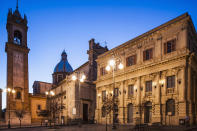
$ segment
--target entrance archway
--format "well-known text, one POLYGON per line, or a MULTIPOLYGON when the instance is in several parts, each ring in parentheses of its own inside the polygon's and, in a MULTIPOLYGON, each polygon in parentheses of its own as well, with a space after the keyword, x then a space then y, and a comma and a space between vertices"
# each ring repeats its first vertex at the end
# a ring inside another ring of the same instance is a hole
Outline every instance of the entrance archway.
POLYGON ((152 103, 150 102, 146 102, 144 106, 145 106, 144 109, 144 123, 150 123, 152 118, 152 103))

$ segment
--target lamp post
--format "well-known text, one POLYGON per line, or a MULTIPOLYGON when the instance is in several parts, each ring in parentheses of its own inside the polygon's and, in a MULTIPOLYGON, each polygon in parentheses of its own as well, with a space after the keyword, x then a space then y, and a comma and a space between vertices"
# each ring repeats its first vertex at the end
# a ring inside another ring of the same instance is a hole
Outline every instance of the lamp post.
POLYGON ((47 97, 48 99, 49 97, 49 106, 50 120, 50 127, 51 125, 51 98, 56 94, 52 91, 46 91, 45 94, 47 97))
MULTIPOLYGON (((116 109, 117 105, 116 107, 116 102, 115 101, 117 96, 115 95, 118 95, 114 93, 116 93, 115 90, 115 71, 114 73, 115 69, 116 65, 117 67, 116 63, 117 64, 115 60, 114 59, 110 59, 112 60, 109 60, 107 67, 106 65, 106 70, 109 71, 112 69, 112 73, 113 83, 113 96, 112 100, 113 104, 113 122, 112 129, 116 129, 116 125, 115 124, 117 120, 116 109)), ((122 63, 120 62, 118 66, 119 69, 123 69, 124 67, 122 63)))
MULTIPOLYGON (((13 94, 15 94, 16 91, 15 90, 10 88, 6 88, 4 91, 7 93, 8 97, 8 99, 10 99, 10 95, 13 94)), ((10 100, 8 103, 8 128, 11 128, 10 119, 10 100)))
POLYGON ((81 111, 80 113, 81 107, 81 100, 80 96, 81 98, 80 94, 80 90, 81 86, 80 88, 81 84, 79 83, 83 83, 86 78, 85 74, 81 72, 74 72, 77 74, 72 75, 72 80, 74 81, 78 80, 79 88, 78 87, 79 92, 78 97, 79 95, 78 99, 79 103, 79 117, 78 115, 79 119, 79 125, 81 125, 81 120, 80 115, 81 111))

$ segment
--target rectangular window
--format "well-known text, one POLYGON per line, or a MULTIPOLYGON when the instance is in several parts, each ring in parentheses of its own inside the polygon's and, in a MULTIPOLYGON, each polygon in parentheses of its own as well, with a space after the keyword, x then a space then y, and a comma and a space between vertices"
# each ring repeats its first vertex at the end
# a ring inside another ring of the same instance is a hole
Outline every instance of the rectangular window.
POLYGON ((17 91, 16 95, 16 99, 21 99, 21 92, 19 91, 17 91))
POLYGON ((164 52, 165 54, 170 53, 176 50, 176 40, 174 39, 169 41, 165 43, 164 44, 164 52))
POLYGON ((132 55, 134 56, 130 56, 126 58, 126 66, 131 66, 136 64, 136 55, 132 55))
POLYGON ((106 71, 104 67, 101 67, 100 70, 100 75, 102 76, 106 74, 106 71))
POLYGON ((41 110, 41 105, 38 105, 37 108, 37 110, 41 110))
POLYGON ((175 88, 175 76, 174 75, 172 76, 168 76, 167 79, 167 88, 175 88))
POLYGON ((119 94, 119 88, 115 88, 114 92, 115 90, 115 94, 113 95, 118 96, 119 94))
POLYGON ((151 92, 152 90, 152 81, 146 81, 146 87, 145 91, 147 92, 151 92))
POLYGON ((134 93, 134 85, 128 85, 128 95, 129 97, 133 95, 134 93))
POLYGON ((102 101, 105 101, 106 97, 106 91, 102 91, 102 101))
POLYGON ((153 49, 151 48, 152 49, 148 49, 143 52, 143 59, 144 61, 149 60, 153 58, 153 49))

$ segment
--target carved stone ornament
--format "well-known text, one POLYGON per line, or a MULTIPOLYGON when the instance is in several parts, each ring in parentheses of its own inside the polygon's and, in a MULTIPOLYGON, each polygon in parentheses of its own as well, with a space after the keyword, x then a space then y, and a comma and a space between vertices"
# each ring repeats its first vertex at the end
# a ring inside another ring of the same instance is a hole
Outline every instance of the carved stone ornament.
POLYGON ((139 49, 142 47, 142 43, 138 43, 137 46, 138 50, 139 49))

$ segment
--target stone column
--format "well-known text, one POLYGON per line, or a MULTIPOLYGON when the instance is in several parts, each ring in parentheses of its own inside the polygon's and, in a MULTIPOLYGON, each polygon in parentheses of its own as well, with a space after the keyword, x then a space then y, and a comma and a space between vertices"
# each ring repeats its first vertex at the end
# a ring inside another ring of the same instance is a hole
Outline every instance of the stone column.
MULTIPOLYGON (((179 89, 177 91, 179 96, 178 101, 177 110, 178 118, 181 119, 185 119, 186 115, 186 98, 185 94, 186 94, 187 83, 187 79, 186 70, 184 66, 180 72, 182 73, 177 73, 181 75, 182 76, 176 76, 180 78, 181 78, 181 83, 178 87, 179 89)), ((177 83, 178 85, 178 82, 177 83)))
POLYGON ((98 124, 99 123, 100 124, 101 123, 100 118, 101 114, 99 113, 101 113, 100 110, 101 109, 100 105, 101 101, 100 102, 101 96, 100 92, 101 93, 98 88, 96 91, 97 92, 96 95, 96 107, 95 118, 98 124))
POLYGON ((119 96, 120 94, 119 99, 120 99, 119 102, 120 102, 119 107, 119 117, 118 115, 120 124, 125 124, 125 120, 123 119, 125 119, 125 115, 123 114, 125 114, 124 109, 125 104, 123 103, 125 103, 124 98, 124 87, 125 85, 123 80, 120 85, 119 91, 120 90, 119 96))
POLYGON ((183 67, 182 72, 181 82, 181 86, 179 86, 183 89, 179 90, 180 100, 181 102, 185 102, 185 98, 186 88, 186 80, 187 80, 186 76, 186 72, 185 67, 183 67))
POLYGON ((188 110, 189 111, 185 113, 189 116, 190 123, 191 125, 193 120, 192 113, 192 104, 191 95, 192 89, 191 85, 192 87, 191 81, 192 83, 192 75, 191 77, 192 68, 190 64, 191 64, 191 59, 192 61, 191 57, 191 55, 189 59, 188 74, 188 86, 187 90, 188 92, 187 93, 188 97, 187 95, 188 104, 187 108, 188 108, 186 111, 188 110))
MULTIPOLYGON (((139 76, 137 79, 136 86, 137 84, 137 89, 136 87, 137 90, 136 103, 136 107, 134 112, 136 117, 134 121, 135 124, 140 124, 142 120, 141 119, 142 115, 141 117, 141 110, 140 112, 141 104, 141 79, 139 76)), ((135 89, 134 92, 136 92, 136 91, 135 89)))
POLYGON ((155 84, 156 88, 154 87, 153 87, 155 91, 154 94, 155 98, 154 102, 155 104, 155 108, 152 122, 161 122, 161 112, 160 114, 161 110, 161 88, 159 82, 159 77, 160 79, 159 73, 158 73, 155 78, 156 86, 155 84))

